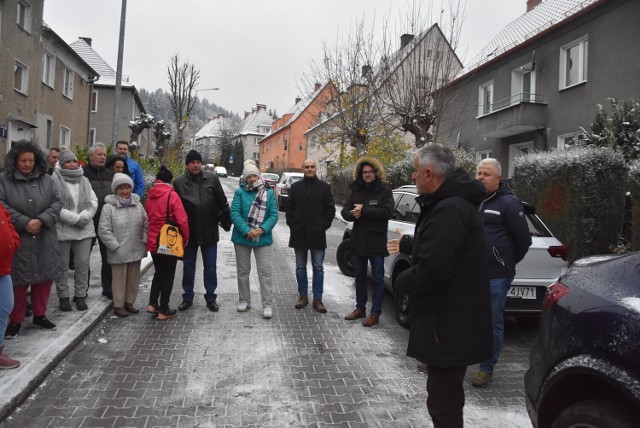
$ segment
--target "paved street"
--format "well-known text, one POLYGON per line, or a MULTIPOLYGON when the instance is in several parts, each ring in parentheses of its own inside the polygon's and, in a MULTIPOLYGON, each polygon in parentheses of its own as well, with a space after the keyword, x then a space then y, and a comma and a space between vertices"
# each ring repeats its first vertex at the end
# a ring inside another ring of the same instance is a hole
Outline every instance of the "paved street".
MULTIPOLYGON (((236 313, 237 295, 234 252, 229 233, 222 232, 218 256, 218 313, 209 312, 204 304, 201 267, 196 281, 198 294, 193 308, 171 320, 159 321, 144 312, 124 319, 107 314, 62 361, 24 403, 1 423, 1 427, 174 427, 263 426, 418 427, 431 426, 426 409, 425 375, 416 370, 415 361, 404 356, 409 332, 397 324, 392 314, 392 297, 387 293, 381 324, 368 329, 355 322, 344 321, 343 316, 352 310, 355 300, 352 279, 342 275, 335 264, 335 252, 343 225, 336 221, 330 232, 325 271, 325 303, 329 312, 321 315, 308 308, 297 310, 292 307, 297 299, 292 251, 287 246, 288 230, 282 216, 274 232, 273 258, 274 272, 274 319, 263 320, 256 276, 252 273, 252 309, 246 313, 236 313)), ((468 386, 464 420, 469 427, 530 427, 524 406, 523 375, 528 365, 528 351, 536 330, 521 327, 510 319, 506 327, 505 350, 496 371, 494 384, 482 391, 468 386)), ((137 303, 142 308, 146 307, 153 268, 143 277, 137 303)), ((181 266, 179 262, 172 301, 174 307, 181 302, 181 266)), ((476 369, 470 367, 467 374, 467 386, 476 369)), ((225 180, 229 199, 232 185, 225 180)))

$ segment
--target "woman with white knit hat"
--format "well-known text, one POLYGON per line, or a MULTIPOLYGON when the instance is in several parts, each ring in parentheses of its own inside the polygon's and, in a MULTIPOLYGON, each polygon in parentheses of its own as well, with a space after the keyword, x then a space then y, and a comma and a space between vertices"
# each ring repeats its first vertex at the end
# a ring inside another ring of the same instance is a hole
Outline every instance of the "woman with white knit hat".
POLYGON ((137 313, 140 311, 133 305, 137 296, 140 277, 140 267, 141 261, 146 255, 146 246, 148 226, 148 218, 137 194, 132 193, 133 187, 132 179, 128 175, 121 173, 116 173, 113 177, 111 187, 114 194, 105 197, 105 204, 100 219, 98 230, 99 237, 107 248, 107 260, 112 268, 112 284, 114 311, 119 317, 125 317, 130 313, 137 313))

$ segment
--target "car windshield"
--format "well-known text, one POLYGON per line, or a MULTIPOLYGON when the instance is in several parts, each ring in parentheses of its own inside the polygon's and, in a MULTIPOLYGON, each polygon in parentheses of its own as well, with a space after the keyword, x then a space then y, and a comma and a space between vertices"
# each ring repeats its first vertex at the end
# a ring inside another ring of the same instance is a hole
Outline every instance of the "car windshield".
POLYGON ((277 174, 265 173, 264 174, 263 172, 262 177, 264 180, 277 181, 279 177, 277 174))

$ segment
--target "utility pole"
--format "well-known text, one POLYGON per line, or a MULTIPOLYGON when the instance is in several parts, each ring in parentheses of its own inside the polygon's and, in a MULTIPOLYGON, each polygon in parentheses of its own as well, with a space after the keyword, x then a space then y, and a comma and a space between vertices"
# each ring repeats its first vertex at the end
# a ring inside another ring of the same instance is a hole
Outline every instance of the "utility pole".
POLYGON ((126 0, 122 0, 121 15, 120 26, 119 43, 117 64, 115 92, 114 109, 112 132, 112 148, 115 153, 115 147, 118 140, 119 117, 120 113, 121 89, 123 61, 123 57, 125 34, 126 12, 126 6, 127 2, 126 0))

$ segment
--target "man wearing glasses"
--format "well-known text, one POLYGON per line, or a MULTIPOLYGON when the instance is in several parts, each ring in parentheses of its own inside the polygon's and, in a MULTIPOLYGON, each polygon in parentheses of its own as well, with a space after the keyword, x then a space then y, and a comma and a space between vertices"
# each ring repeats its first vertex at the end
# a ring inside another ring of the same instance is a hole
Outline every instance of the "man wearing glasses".
POLYGON ((378 324, 381 312, 384 293, 384 259, 388 254, 386 246, 388 222, 393 213, 394 201, 391 189, 381 182, 387 177, 382 163, 375 158, 364 156, 357 160, 353 173, 353 181, 350 185, 351 192, 341 212, 343 219, 354 222, 350 241, 351 245, 356 288, 356 309, 345 317, 346 321, 367 318, 362 322, 363 326, 368 327, 378 324), (366 318, 367 291, 367 263, 370 263, 374 285, 370 315, 366 318))

